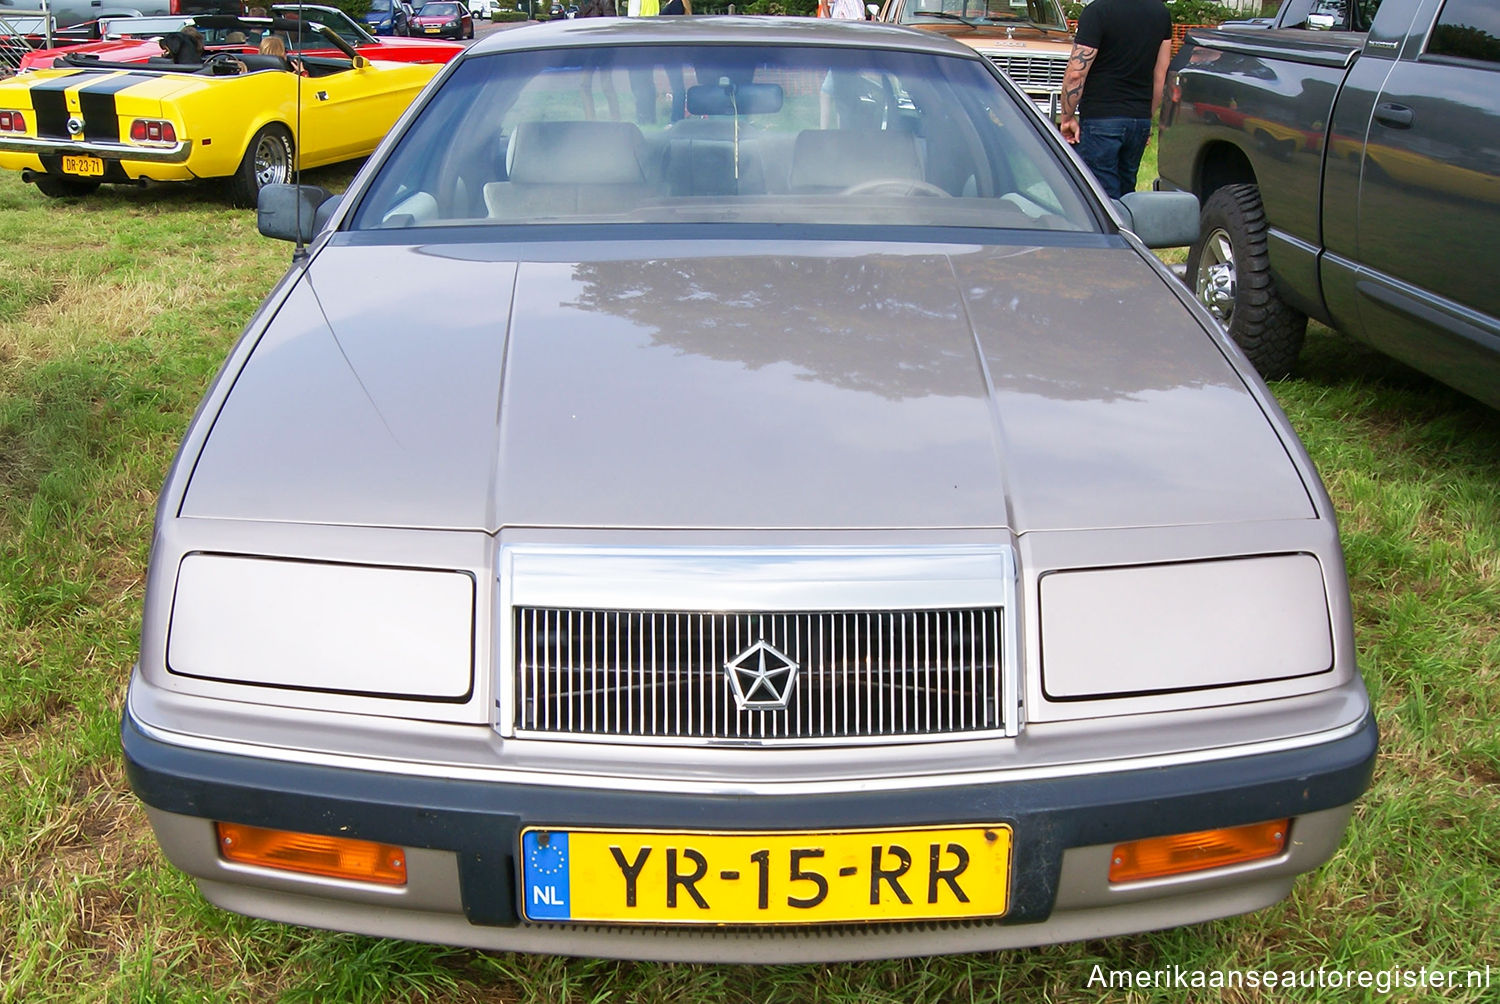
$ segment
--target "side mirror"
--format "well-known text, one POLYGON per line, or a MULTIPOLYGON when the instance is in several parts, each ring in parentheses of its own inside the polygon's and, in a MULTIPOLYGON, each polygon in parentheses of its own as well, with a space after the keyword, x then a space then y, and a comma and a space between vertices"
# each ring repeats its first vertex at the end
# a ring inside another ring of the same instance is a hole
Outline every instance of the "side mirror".
POLYGON ((872 3, 866 5, 866 11, 867 19, 877 21, 880 9, 878 4, 872 3))
POLYGON ((1306 27, 1311 30, 1334 30, 1338 21, 1335 16, 1330 14, 1309 14, 1306 21, 1306 27))
POLYGON ((257 228, 263 236, 295 242, 307 243, 313 239, 338 205, 338 198, 319 186, 280 184, 270 184, 260 190, 257 203, 257 228))
POLYGON ((1121 199, 1113 200, 1130 230, 1149 248, 1187 247, 1193 244, 1199 236, 1200 209, 1197 197, 1189 192, 1165 191, 1139 191, 1128 193, 1121 199))

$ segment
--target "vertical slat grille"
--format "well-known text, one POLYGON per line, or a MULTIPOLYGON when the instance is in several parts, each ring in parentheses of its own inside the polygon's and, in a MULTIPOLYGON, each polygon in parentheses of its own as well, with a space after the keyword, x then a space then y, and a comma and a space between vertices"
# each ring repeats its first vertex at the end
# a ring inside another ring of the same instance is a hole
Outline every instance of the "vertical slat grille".
POLYGON ((1005 726, 1000 715, 1001 609, 732 614, 689 612, 579 610, 529 607, 515 609, 514 674, 517 731, 526 734, 717 740, 785 740, 833 742, 871 738, 999 731, 1005 726), (789 686, 778 685, 778 696, 786 695, 785 707, 743 707, 725 666, 750 653, 759 642, 771 647, 765 658, 777 666, 779 654, 797 665, 789 686))

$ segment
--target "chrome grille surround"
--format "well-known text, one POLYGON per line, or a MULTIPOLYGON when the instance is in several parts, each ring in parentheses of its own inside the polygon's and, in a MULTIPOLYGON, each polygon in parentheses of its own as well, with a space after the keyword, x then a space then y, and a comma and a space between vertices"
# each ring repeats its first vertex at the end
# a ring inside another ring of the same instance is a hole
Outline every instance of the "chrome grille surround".
POLYGON ((497 731, 518 738, 626 743, 716 745, 854 745, 1013 736, 1018 732, 1013 556, 1008 548, 727 550, 721 551, 570 549, 539 546, 504 548, 497 627, 497 731), (787 709, 740 708, 726 666, 763 641, 797 664, 787 709))

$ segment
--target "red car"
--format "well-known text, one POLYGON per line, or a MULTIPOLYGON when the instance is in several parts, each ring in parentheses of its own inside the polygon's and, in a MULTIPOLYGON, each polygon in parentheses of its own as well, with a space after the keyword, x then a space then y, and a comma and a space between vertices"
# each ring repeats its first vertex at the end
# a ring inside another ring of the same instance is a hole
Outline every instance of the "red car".
POLYGON ((465 5, 457 0, 433 0, 420 8, 412 20, 412 32, 416 36, 462 39, 471 39, 475 37, 473 17, 465 5))
POLYGON ((162 55, 162 47, 156 39, 192 24, 203 36, 206 53, 227 52, 255 53, 260 36, 273 31, 289 41, 289 49, 313 55, 340 55, 322 37, 310 32, 303 38, 295 25, 299 12, 310 22, 324 23, 346 40, 360 55, 368 59, 400 62, 445 63, 462 51, 463 46, 435 40, 376 38, 337 8, 309 5, 278 5, 272 8, 273 18, 256 18, 227 15, 174 16, 106 19, 100 23, 106 39, 37 50, 23 55, 18 70, 51 68, 59 57, 77 53, 111 63, 142 63, 162 55))

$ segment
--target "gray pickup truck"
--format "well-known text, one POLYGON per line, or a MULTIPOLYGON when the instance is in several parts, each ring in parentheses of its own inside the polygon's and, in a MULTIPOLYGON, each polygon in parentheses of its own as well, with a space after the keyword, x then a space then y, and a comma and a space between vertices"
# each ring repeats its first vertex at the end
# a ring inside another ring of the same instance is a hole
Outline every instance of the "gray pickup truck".
POLYGON ((1171 67, 1161 120, 1158 187, 1192 191, 1203 204, 1200 237, 1189 253, 1186 279, 1264 376, 1285 375, 1300 352, 1309 315, 1488 403, 1500 408, 1500 291, 1494 255, 1500 252, 1500 5, 1490 0, 1385 0, 1358 4, 1370 17, 1368 31, 1284 29, 1193 31, 1171 67))

